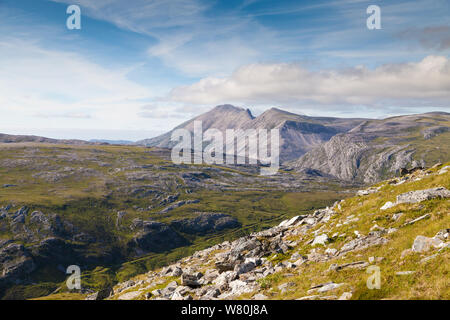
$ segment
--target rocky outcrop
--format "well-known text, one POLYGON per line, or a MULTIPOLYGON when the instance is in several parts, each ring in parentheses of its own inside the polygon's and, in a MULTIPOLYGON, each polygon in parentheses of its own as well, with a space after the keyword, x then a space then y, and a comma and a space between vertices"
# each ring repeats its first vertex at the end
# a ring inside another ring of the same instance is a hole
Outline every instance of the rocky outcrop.
MULTIPOLYGON (((331 208, 325 208, 308 215, 297 216, 282 222, 278 226, 243 237, 231 242, 222 243, 196 253, 162 269, 158 272, 151 271, 147 275, 147 279, 136 282, 120 284, 114 292, 120 299, 125 298, 134 299, 144 295, 146 299, 162 299, 179 300, 202 299, 232 299, 243 294, 257 292, 261 286, 258 280, 286 268, 294 268, 309 262, 324 261, 328 260, 332 256, 317 254, 313 248, 308 257, 297 254, 291 255, 295 262, 273 264, 267 257, 276 254, 286 254, 297 244, 287 239, 300 233, 305 233, 311 228, 326 222, 337 213, 331 208), (181 275, 180 281, 172 281, 163 288, 143 294, 156 283, 163 281, 163 277, 178 277, 181 275), (123 289, 134 292, 124 295, 120 294, 123 289), (209 265, 204 272, 198 272, 205 265, 209 265), (134 291, 131 288, 140 286, 138 290, 134 291), (147 288, 143 285, 148 282, 147 288), (212 267, 210 261, 214 261, 212 267)), ((384 239, 375 234, 342 248, 342 252, 356 251, 372 245, 385 243, 384 239)), ((336 289, 329 286, 319 292, 336 289)))
POLYGON ((180 232, 191 234, 205 234, 211 232, 215 232, 230 228, 236 228, 240 226, 240 224, 237 219, 228 215, 219 213, 197 213, 196 217, 189 219, 175 220, 170 223, 170 226, 174 229, 180 232))
MULTIPOLYGON (((428 113, 420 115, 402 116, 380 120, 374 120, 366 121, 348 132, 335 135, 328 141, 318 146, 295 161, 289 163, 289 166, 298 171, 302 171, 306 169, 316 170, 325 174, 329 174, 340 179, 348 181, 360 181, 366 183, 372 183, 386 178, 409 166, 416 166, 415 161, 421 163, 420 166, 431 165, 435 163, 425 163, 422 159, 429 158, 429 152, 435 148, 432 142, 418 153, 416 143, 423 139, 421 132, 429 139, 448 132, 449 126, 436 126, 437 123, 450 120, 450 113, 428 113), (417 134, 411 139, 412 132, 417 134), (439 116, 439 122, 436 117, 439 116)), ((435 162, 440 158, 430 159, 435 162)))
POLYGON ((163 223, 152 221, 144 221, 135 221, 135 228, 138 232, 128 244, 128 248, 136 253, 136 255, 141 255, 148 252, 161 252, 165 251, 188 244, 189 242, 167 225, 163 223))
POLYGON ((435 188, 408 192, 397 196, 396 204, 407 203, 416 203, 424 201, 438 198, 442 199, 446 198, 450 198, 450 191, 443 187, 439 187, 435 188))
POLYGON ((185 205, 199 203, 199 200, 197 199, 193 199, 195 200, 184 200, 176 202, 165 208, 158 213, 163 214, 185 205))
POLYGON ((24 278, 36 268, 36 265, 30 253, 23 245, 15 243, 11 243, 7 240, 2 240, 3 243, 0 247, 0 282, 2 281, 6 282, 13 281, 17 282, 24 278))
POLYGON ((443 187, 433 188, 429 189, 412 191, 398 195, 395 202, 388 201, 379 209, 386 210, 396 206, 396 205, 405 203, 408 204, 417 203, 428 200, 437 199, 441 199, 450 198, 450 191, 443 187))

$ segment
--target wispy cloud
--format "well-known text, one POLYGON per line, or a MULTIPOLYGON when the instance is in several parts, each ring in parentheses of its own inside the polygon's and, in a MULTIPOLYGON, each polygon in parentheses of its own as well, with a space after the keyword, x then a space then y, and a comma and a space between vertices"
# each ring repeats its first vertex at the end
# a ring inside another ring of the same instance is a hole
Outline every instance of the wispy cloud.
POLYGON ((440 25, 438 26, 431 26, 423 28, 413 28, 398 33, 398 37, 401 39, 416 41, 419 44, 426 49, 434 49, 440 51, 450 49, 450 25, 440 25))

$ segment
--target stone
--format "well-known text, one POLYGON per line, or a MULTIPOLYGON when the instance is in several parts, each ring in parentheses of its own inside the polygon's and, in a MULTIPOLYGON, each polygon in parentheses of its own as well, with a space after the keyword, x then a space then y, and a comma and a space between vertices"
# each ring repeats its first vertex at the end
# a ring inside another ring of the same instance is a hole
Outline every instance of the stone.
POLYGON ((215 262, 215 266, 220 273, 228 271, 230 271, 234 270, 234 265, 233 263, 222 261, 218 261, 220 262, 215 262))
POLYGON ((395 206, 395 204, 393 202, 389 201, 385 203, 380 209, 381 210, 386 210, 391 208, 395 206))
POLYGON ((166 290, 173 291, 178 287, 178 283, 175 281, 173 281, 169 283, 165 288, 166 290))
POLYGON ((399 271, 401 272, 396 272, 396 275, 401 276, 406 275, 410 275, 415 273, 415 271, 399 271))
POLYGON ((403 217, 403 212, 398 212, 400 213, 393 214, 392 219, 392 220, 396 221, 401 218, 402 215, 403 217))
POLYGON ((232 271, 226 271, 222 273, 214 280, 213 279, 213 283, 220 287, 224 287, 227 288, 229 283, 230 282, 235 279, 237 278, 237 276, 236 272, 232 271))
POLYGON ((450 169, 450 166, 446 166, 442 168, 441 168, 438 173, 439 175, 447 173, 450 169))
POLYGON ((432 215, 428 214, 424 214, 426 215, 423 215, 411 221, 407 222, 402 225, 403 227, 406 226, 411 225, 421 220, 429 218, 432 215))
POLYGON ((240 280, 234 280, 229 283, 229 287, 231 288, 231 294, 234 295, 240 295, 246 293, 252 292, 254 289, 245 282, 240 280))
POLYGON ((339 271, 348 268, 355 269, 355 268, 359 269, 366 268, 369 264, 368 262, 364 261, 356 261, 358 262, 345 263, 347 264, 340 265, 332 264, 329 269, 330 270, 339 271))
POLYGON ((150 293, 154 296, 159 296, 163 293, 162 292, 160 289, 156 289, 154 290, 150 293))
POLYGON ((450 191, 443 187, 439 187, 435 188, 428 189, 408 192, 399 195, 398 194, 396 204, 404 203, 416 203, 437 198, 445 199, 446 198, 450 198, 450 191))
POLYGON ((338 288, 345 284, 341 283, 337 284, 335 283, 330 283, 318 289, 317 291, 321 293, 330 291, 338 288))
POLYGON ((278 286, 278 290, 279 289, 281 293, 284 293, 288 291, 288 289, 295 286, 295 283, 291 282, 286 282, 288 283, 284 283, 278 286))
POLYGON ((208 284, 210 283, 219 276, 219 271, 215 269, 207 269, 203 278, 204 282, 204 284, 208 284))
POLYGON ((142 292, 140 291, 130 291, 132 292, 128 292, 121 295, 116 299, 120 300, 132 300, 136 298, 142 294, 142 292))
POLYGON ((217 288, 213 288, 209 290, 208 290, 203 297, 204 298, 209 298, 207 299, 216 298, 221 294, 221 291, 217 288))
POLYGON ((420 260, 420 263, 425 263, 431 260, 432 260, 438 256, 438 254, 433 254, 433 255, 426 257, 420 260))
POLYGON ((437 238, 443 241, 445 241, 449 239, 450 235, 450 229, 442 229, 444 230, 440 230, 434 237, 435 238, 437 238))
POLYGON ((253 296, 253 300, 266 300, 269 298, 263 294, 259 293, 253 296))
POLYGON ((184 300, 183 294, 182 296, 181 293, 177 292, 176 290, 171 297, 171 300, 184 300))
POLYGON ((256 267, 256 265, 255 263, 250 261, 251 262, 245 262, 241 264, 236 265, 234 269, 234 270, 238 276, 241 274, 247 273, 248 272, 252 270, 256 267))
POLYGON ((326 234, 321 234, 323 235, 316 236, 311 245, 313 246, 318 244, 322 245, 326 245, 324 244, 328 243, 329 238, 328 237, 326 234))
POLYGON ((352 297, 352 293, 350 292, 345 292, 337 299, 340 300, 350 300, 352 297))
POLYGON ((339 284, 332 282, 326 282, 328 283, 323 283, 312 287, 308 290, 308 294, 309 293, 316 291, 321 293, 330 291, 338 288, 345 284, 343 283, 339 283, 339 284))
POLYGON ((200 287, 197 276, 184 273, 183 273, 181 277, 181 283, 183 286, 187 286, 193 288, 200 287))
POLYGON ((368 236, 367 236, 352 240, 346 243, 341 247, 340 251, 340 255, 346 252, 351 251, 355 251, 362 250, 369 247, 376 245, 380 245, 385 244, 389 241, 388 240, 384 238, 379 236, 377 232, 370 232, 368 236))
POLYGON ((297 224, 303 220, 306 216, 296 216, 292 218, 291 219, 282 221, 279 225, 281 227, 289 227, 297 224))
POLYGON ((183 274, 183 270, 180 267, 176 266, 171 273, 171 276, 177 277, 183 274))
POLYGON ((317 295, 309 295, 311 296, 306 296, 296 299, 297 300, 316 300, 321 296, 317 295))
POLYGON ((436 248, 440 248, 441 244, 442 245, 443 241, 437 238, 430 238, 423 236, 418 235, 415 239, 411 249, 412 249, 413 252, 424 252, 429 251, 432 247, 436 248))

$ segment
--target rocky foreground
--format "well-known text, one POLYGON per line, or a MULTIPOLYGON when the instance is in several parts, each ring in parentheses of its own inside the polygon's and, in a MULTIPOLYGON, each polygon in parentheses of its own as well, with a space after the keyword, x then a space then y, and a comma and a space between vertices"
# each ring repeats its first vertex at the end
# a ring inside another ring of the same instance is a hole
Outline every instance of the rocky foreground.
POLYGON ((307 215, 296 216, 282 222, 278 226, 229 242, 224 242, 185 258, 161 269, 149 272, 107 289, 88 295, 87 300, 106 299, 131 300, 136 299, 163 300, 222 299, 296 299, 300 300, 319 299, 333 300, 366 299, 450 299, 450 241, 450 166, 439 164, 430 169, 417 171, 378 184, 368 189, 358 191, 355 197, 337 202, 330 208, 317 210, 307 215), (378 286, 375 277, 372 270, 378 270, 380 275, 378 286))

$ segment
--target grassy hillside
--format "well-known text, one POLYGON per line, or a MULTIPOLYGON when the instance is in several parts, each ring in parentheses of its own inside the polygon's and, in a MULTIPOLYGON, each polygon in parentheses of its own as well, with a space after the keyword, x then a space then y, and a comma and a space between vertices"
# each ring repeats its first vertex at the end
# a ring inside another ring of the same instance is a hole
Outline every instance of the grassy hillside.
POLYGON ((63 286, 66 275, 63 271, 70 264, 81 265, 83 273, 83 287, 89 290, 97 290, 151 269, 168 263, 206 247, 272 226, 287 217, 328 205, 345 196, 340 185, 332 181, 327 183, 294 174, 282 172, 277 177, 261 177, 254 168, 187 165, 176 166, 172 164, 167 151, 135 146, 63 145, 32 143, 0 144, 0 208, 11 207, 5 217, 0 220, 0 240, 10 240, 14 243, 21 244, 32 253, 37 266, 33 272, 20 276, 20 284, 0 283, 0 295, 5 299, 31 298, 46 295, 63 286), (159 222, 169 226, 173 220, 194 218, 200 212, 224 213, 236 219, 241 227, 204 234, 180 234, 188 244, 156 252, 149 251, 137 253, 129 247, 138 232, 132 227, 136 219, 159 222), (74 255, 65 255, 64 259, 48 259, 42 262, 34 253, 42 242, 49 237, 61 238, 74 255), (57 216, 60 230, 42 232, 42 226, 32 220, 32 212, 40 211, 47 217, 57 216), (23 223, 13 225, 14 214, 24 206, 28 210, 23 223), (178 201, 197 200, 166 212, 161 211, 178 201), (118 212, 126 212, 118 225, 118 212), (177 200, 166 200, 171 197, 177 200))
MULTIPOLYGON (((450 299, 450 238, 450 197, 421 199, 414 203, 401 203, 384 210, 380 209, 389 201, 395 203, 398 196, 410 192, 442 187, 450 190, 450 162, 427 170, 419 170, 406 176, 381 182, 358 195, 343 200, 326 210, 327 215, 313 223, 299 223, 285 229, 272 229, 281 234, 283 243, 289 244, 289 250, 264 256, 261 266, 241 274, 238 278, 246 284, 250 292, 232 296, 236 299, 392 299, 450 299), (410 249, 420 236, 431 239, 440 236, 439 246, 414 250, 410 249), (380 287, 369 289, 366 283, 371 273, 367 271, 369 267, 378 267, 380 271, 380 287), (321 284, 336 283, 335 288, 320 291, 321 284), (324 233, 328 239, 324 244, 313 244, 324 233), (258 271, 274 267, 275 271, 266 276, 258 271), (294 262, 303 256, 301 263, 294 262)), ((206 284, 199 289, 183 287, 179 276, 167 275, 167 267, 134 277, 134 283, 127 287, 122 284, 115 287, 114 294, 108 299, 157 299, 155 289, 167 290, 176 281, 177 290, 187 296, 199 298, 210 288, 217 288, 212 284, 206 284)), ((215 271, 215 263, 229 250, 233 250, 233 244, 224 243, 181 260, 174 264, 184 270, 194 269, 208 275, 215 271)), ((252 237, 261 241, 271 241, 257 233, 252 237)), ((309 218, 317 217, 319 212, 310 211, 309 218)), ((290 194, 283 198, 298 199, 296 195, 290 194)), ((229 289, 220 285, 222 293, 229 289)), ((51 295, 46 300, 60 297, 51 295)), ((70 298, 81 298, 75 295, 70 298)))

